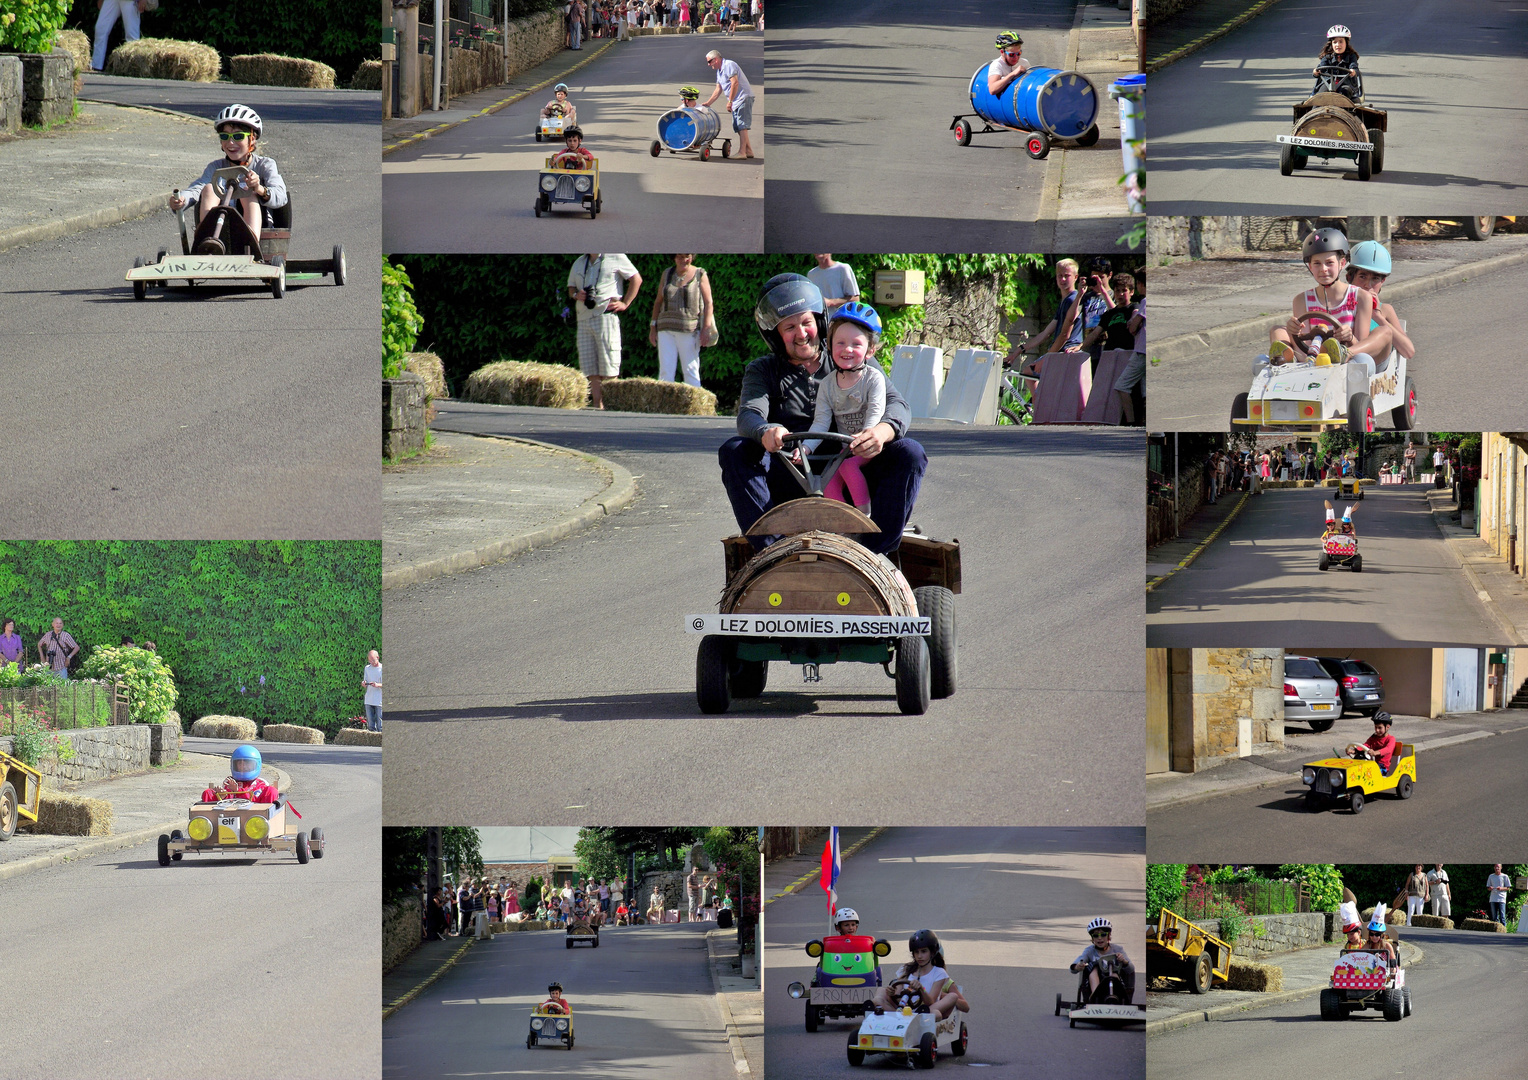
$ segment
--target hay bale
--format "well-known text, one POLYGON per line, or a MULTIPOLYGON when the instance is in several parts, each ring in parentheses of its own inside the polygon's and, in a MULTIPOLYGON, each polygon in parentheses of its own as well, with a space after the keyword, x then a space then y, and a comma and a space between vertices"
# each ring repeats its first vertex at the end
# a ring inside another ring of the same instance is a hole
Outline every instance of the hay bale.
POLYGON ((1433 928, 1451 930, 1455 928, 1453 920, 1449 918, 1433 916, 1420 913, 1412 916, 1411 925, 1415 927, 1433 928))
POLYGON ((82 88, 84 73, 90 70, 92 58, 90 40, 83 30, 59 30, 55 40, 55 48, 68 52, 75 59, 75 81, 76 93, 82 88))
POLYGON ((605 408, 618 411, 703 416, 716 416, 717 397, 711 391, 672 381, 664 382, 649 378, 608 379, 601 385, 605 408))
POLYGON ((200 718, 193 723, 190 732, 191 736, 196 737, 251 741, 257 738, 257 728, 253 719, 221 715, 208 715, 200 718))
POLYGON ((380 91, 382 82, 382 62, 378 60, 366 60, 360 65, 354 74, 350 83, 350 88, 354 90, 369 90, 380 91))
MULTIPOLYGON (((238 55, 228 58, 231 82, 254 85, 282 86, 319 89, 333 89, 335 85, 335 71, 329 65, 305 59, 267 53, 238 55)), ((380 74, 376 88, 380 90, 380 74)))
POLYGON ((1283 972, 1280 966, 1259 963, 1233 958, 1230 964, 1227 989, 1260 992, 1278 992, 1283 990, 1283 972))
POLYGON ((185 81, 216 82, 221 69, 221 58, 214 48, 201 43, 152 38, 142 38, 124 44, 113 50, 107 60, 107 74, 131 77, 175 79, 185 81))
POLYGON ((32 832, 38 834, 79 836, 107 836, 113 834, 114 812, 111 802, 44 789, 40 794, 37 821, 26 826, 32 832))
POLYGON ((1505 933, 1506 929, 1504 925, 1488 919, 1466 918, 1459 925, 1460 929, 1468 931, 1499 933, 1505 933))
POLYGON ((442 359, 437 355, 429 352, 410 352, 405 355, 406 368, 424 380, 428 398, 433 399, 447 398, 449 394, 445 378, 442 359))
POLYGON ((334 741, 334 745, 349 745, 382 746, 382 733, 355 728, 346 727, 338 731, 334 741))
POLYGON ((265 741, 322 745, 325 741, 323 732, 318 729, 304 726, 284 724, 266 724, 261 735, 265 741))
POLYGON ((511 361, 500 361, 481 367, 469 376, 463 389, 462 400, 485 403, 572 409, 582 408, 588 396, 588 379, 574 368, 558 365, 511 361))

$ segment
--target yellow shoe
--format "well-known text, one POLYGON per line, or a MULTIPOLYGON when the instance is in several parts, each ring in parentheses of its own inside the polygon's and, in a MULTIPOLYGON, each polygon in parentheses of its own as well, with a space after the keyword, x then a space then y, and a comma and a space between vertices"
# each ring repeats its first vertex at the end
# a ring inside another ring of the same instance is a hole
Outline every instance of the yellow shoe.
POLYGON ((1329 338, 1322 344, 1321 354, 1327 358, 1329 364, 1345 364, 1348 360, 1348 350, 1334 338, 1329 338))
POLYGON ((1271 363, 1283 363, 1293 358, 1294 349, 1285 341, 1274 341, 1270 347, 1268 354, 1271 363))

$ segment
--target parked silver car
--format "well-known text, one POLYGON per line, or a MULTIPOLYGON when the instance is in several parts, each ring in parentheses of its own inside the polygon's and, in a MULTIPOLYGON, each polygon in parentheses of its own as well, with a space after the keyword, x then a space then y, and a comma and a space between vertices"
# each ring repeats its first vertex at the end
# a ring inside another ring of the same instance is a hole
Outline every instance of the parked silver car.
POLYGON ((1284 659, 1284 713, 1286 721, 1307 721, 1315 732, 1325 731, 1331 728, 1344 711, 1338 685, 1315 657, 1286 655, 1284 659))

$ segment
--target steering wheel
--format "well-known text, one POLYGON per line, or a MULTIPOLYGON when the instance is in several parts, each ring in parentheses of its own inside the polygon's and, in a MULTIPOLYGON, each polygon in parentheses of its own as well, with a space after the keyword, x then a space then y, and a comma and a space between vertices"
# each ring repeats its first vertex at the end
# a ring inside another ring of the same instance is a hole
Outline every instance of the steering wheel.
POLYGON ((1302 329, 1293 336, 1294 340, 1301 345, 1302 349, 1321 331, 1319 327, 1312 324, 1323 324, 1332 331, 1339 329, 1339 324, 1327 314, 1320 312, 1308 312, 1295 318, 1301 325, 1302 329))
POLYGON ((782 450, 774 452, 779 460, 808 495, 821 496, 827 484, 851 454, 849 447, 855 437, 833 432, 798 432, 785 434, 782 438, 782 450), (795 464, 787 450, 803 442, 820 440, 839 444, 839 450, 819 475, 814 473, 808 456, 803 453, 800 468, 795 464))
POLYGON ((889 1001, 894 1002, 904 994, 916 993, 918 1001, 910 1006, 915 1012, 927 1007, 928 1003, 922 984, 913 980, 905 978, 897 978, 887 988, 887 996, 889 1001))

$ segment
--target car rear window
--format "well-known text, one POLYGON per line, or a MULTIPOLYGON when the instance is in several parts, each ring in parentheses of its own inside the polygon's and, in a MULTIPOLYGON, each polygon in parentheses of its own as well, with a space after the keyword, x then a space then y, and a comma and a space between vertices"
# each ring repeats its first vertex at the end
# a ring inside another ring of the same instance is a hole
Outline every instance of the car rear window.
POLYGON ((1332 677, 1316 661, 1307 659, 1298 659, 1286 658, 1284 666, 1285 678, 1328 679, 1332 677))

